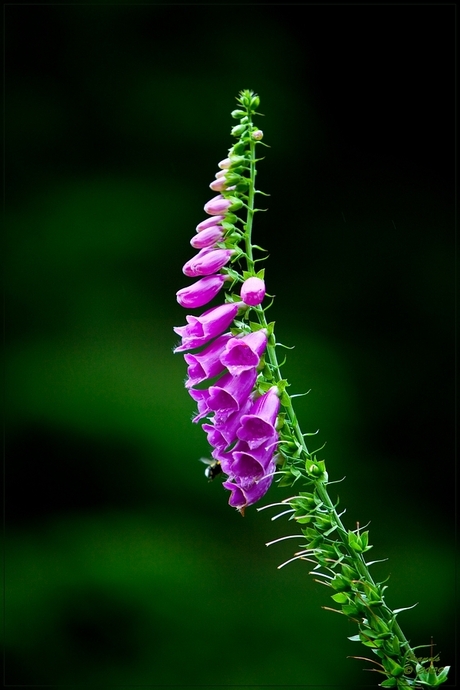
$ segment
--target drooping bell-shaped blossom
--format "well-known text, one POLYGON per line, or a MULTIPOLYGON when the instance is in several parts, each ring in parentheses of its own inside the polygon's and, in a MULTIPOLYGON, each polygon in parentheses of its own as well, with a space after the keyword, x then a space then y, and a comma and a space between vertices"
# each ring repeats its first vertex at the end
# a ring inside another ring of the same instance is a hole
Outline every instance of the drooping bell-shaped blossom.
POLYGON ((236 375, 253 367, 257 367, 261 356, 265 350, 267 343, 267 333, 265 329, 261 329, 246 335, 241 338, 233 338, 229 340, 221 357, 221 361, 232 375, 236 375))
POLYGON ((217 383, 209 388, 209 397, 207 401, 210 410, 217 412, 222 420, 225 420, 232 412, 240 410, 249 397, 254 386, 257 376, 256 370, 254 369, 244 371, 236 376, 229 374, 224 375, 217 383))
POLYGON ((235 318, 239 308, 244 304, 240 302, 234 302, 211 308, 198 317, 186 315, 187 325, 179 327, 172 328, 182 339, 181 345, 175 348, 173 352, 182 352, 200 347, 221 334, 227 329, 235 318))
POLYGON ((196 226, 196 232, 199 233, 212 226, 220 224, 222 220, 226 217, 223 215, 213 215, 212 217, 208 218, 201 222, 196 226))
POLYGON ((213 378, 221 373, 225 367, 220 360, 220 356, 224 350, 228 341, 233 338, 232 333, 227 333, 220 336, 216 339, 202 351, 196 354, 192 354, 188 353, 183 356, 188 366, 188 378, 186 382, 186 388, 190 388, 197 385, 206 380, 213 378))
POLYGON ((218 249, 207 248, 200 250, 197 255, 188 261, 183 267, 183 273, 189 277, 195 277, 214 274, 227 264, 235 250, 227 249, 218 249))
POLYGON ((205 248, 213 246, 218 242, 222 240, 224 233, 223 227, 216 225, 211 225, 211 226, 200 232, 191 238, 190 243, 194 248, 199 249, 205 248))
POLYGON ((258 306, 264 299, 266 290, 264 280, 254 276, 247 279, 242 285, 240 295, 243 302, 250 306, 258 306))
POLYGON ((217 295, 226 279, 225 275, 219 274, 205 277, 200 279, 190 286, 177 291, 176 296, 178 303, 185 308, 197 308, 203 306, 209 302, 217 295))
POLYGON ((267 492, 271 485, 276 468, 276 463, 272 460, 267 467, 266 474, 262 479, 254 480, 251 478, 245 479, 241 479, 230 476, 228 481, 223 482, 223 487, 232 492, 229 500, 229 505, 237 509, 243 514, 246 507, 255 503, 261 499, 267 492))
POLYGON ((277 435, 268 443, 251 450, 245 441, 240 440, 232 450, 233 462, 231 466, 231 475, 246 480, 251 478, 255 481, 264 476, 275 452, 278 439, 277 435))
POLYGON ((269 443, 278 436, 275 427, 276 421, 280 405, 279 393, 277 387, 275 386, 254 401, 249 412, 241 416, 240 421, 240 426, 237 432, 238 438, 246 442, 251 450, 258 448, 263 444, 269 443))
POLYGON ((240 408, 229 415, 222 415, 216 412, 209 424, 203 424, 203 429, 208 435, 208 439, 211 446, 222 451, 237 440, 237 431, 240 425, 240 421, 242 416, 250 411, 252 404, 252 399, 250 396, 240 408))

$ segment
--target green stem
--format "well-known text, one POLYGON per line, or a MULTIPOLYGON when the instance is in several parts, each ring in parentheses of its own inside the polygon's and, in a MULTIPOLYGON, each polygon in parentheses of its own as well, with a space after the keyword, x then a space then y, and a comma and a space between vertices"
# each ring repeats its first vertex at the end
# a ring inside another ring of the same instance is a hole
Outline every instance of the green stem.
MULTIPOLYGON (((324 480, 319 479, 314 482, 317 493, 330 515, 331 519, 335 524, 343 546, 349 558, 354 565, 362 580, 375 587, 376 585, 366 565, 363 555, 351 548, 348 541, 348 533, 342 522, 330 497, 324 480)), ((247 219, 245 225, 245 248, 247 259, 247 267, 249 272, 254 273, 254 264, 252 242, 252 228, 254 213, 256 164, 255 155, 255 143, 251 138, 250 145, 250 178, 247 207, 247 219)), ((284 406, 291 426, 307 460, 311 458, 290 397, 285 390, 284 406)), ((282 377, 276 351, 276 344, 268 342, 267 352, 275 382, 282 382, 282 377)), ((410 647, 409 643, 396 620, 392 623, 392 630, 397 636, 404 649, 408 650, 412 659, 416 658, 410 647)), ((265 312, 260 306, 255 309, 261 327, 268 328, 265 312)), ((384 604, 380 607, 387 622, 393 618, 393 613, 389 607, 384 604)), ((251 115, 248 111, 249 122, 252 127, 251 115)))

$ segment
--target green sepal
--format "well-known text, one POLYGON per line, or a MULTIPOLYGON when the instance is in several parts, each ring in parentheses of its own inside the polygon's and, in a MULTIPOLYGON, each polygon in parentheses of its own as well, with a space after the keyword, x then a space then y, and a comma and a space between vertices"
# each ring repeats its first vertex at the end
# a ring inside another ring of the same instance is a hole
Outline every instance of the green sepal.
POLYGON ((355 617, 355 616, 359 615, 359 612, 357 607, 353 604, 342 605, 342 610, 345 615, 351 618, 355 617))
POLYGON ((397 687, 397 683, 398 683, 397 679, 393 677, 387 679, 380 684, 380 687, 387 688, 392 688, 397 687))
POLYGON ((337 574, 334 578, 330 583, 332 588, 340 592, 345 591, 349 591, 351 588, 351 582, 341 574, 337 574))
POLYGON ((387 673, 396 678, 397 678, 404 674, 404 668, 399 664, 391 658, 382 658, 382 663, 384 668, 387 673))
POLYGON ((340 592, 333 595, 331 595, 331 597, 336 603, 343 604, 347 603, 349 601, 349 597, 344 593, 340 592))

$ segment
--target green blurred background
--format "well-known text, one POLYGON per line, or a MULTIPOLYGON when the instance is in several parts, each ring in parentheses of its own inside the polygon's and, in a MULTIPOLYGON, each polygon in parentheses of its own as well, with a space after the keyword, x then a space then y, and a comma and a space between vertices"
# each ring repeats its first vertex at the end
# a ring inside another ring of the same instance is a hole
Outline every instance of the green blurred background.
MULTIPOLYGON (((310 446, 324 448, 331 479, 347 479, 330 490, 347 510, 346 525, 371 522, 372 556, 390 560, 373 568, 379 580, 391 574, 387 602, 396 607, 421 603, 399 619, 412 644, 429 644, 432 635, 445 665, 454 661, 454 223, 454 6, 178 6, 174 5, 6 5, 6 491, 6 684, 235 685, 377 686, 378 676, 361 671, 367 663, 346 658, 366 651, 345 638, 357 632, 347 621, 320 608, 331 603, 329 592, 308 576, 308 564, 298 562, 276 570, 297 549, 295 539, 266 549, 263 543, 297 530, 292 523, 249 508, 244 519, 229 507, 219 481, 206 483, 199 457, 209 455, 204 432, 189 422, 195 406, 183 388, 186 365, 172 350, 177 341, 171 327, 185 323, 185 312, 175 303, 175 291, 187 284, 180 267, 193 253, 189 241, 212 193, 207 187, 230 144, 231 112, 239 89, 251 88, 260 94, 266 160, 259 165, 258 186, 267 193, 268 212, 256 216, 255 239, 271 253, 266 265, 267 289, 277 297, 269 316, 277 322, 277 339, 290 346, 285 370, 293 393, 311 390, 296 406, 304 431, 321 430, 310 446)), ((289 495, 273 486, 265 504, 289 495)))

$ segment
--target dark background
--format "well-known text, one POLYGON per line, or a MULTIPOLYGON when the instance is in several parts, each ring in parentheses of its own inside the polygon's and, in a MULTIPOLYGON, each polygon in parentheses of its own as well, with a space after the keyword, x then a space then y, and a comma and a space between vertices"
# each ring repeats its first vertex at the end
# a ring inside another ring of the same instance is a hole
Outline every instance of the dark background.
MULTIPOLYGON (((185 312, 175 303, 175 291, 187 284, 180 267, 193 253, 189 241, 211 195, 208 185, 232 141, 230 113, 241 88, 260 93, 265 160, 259 164, 258 187, 271 195, 263 201, 269 212, 256 215, 254 238, 271 253, 266 265, 267 288, 277 298, 269 314, 277 323, 277 340, 291 346, 284 369, 293 393, 311 391, 295 405, 304 431, 321 431, 309 444, 323 449, 331 480, 347 478, 330 491, 340 499, 348 528, 371 521, 372 558, 390 558, 373 569, 377 580, 390 575, 387 603, 395 608, 420 603, 399 620, 413 645, 435 643, 443 665, 454 661, 454 5, 79 5, 9 5, 5 6, 6 144, 6 529, 5 548, 6 682, 10 684, 161 685, 239 685, 376 686, 380 677, 360 670, 371 664, 345 658, 367 652, 345 638, 357 631, 344 619, 320 608, 331 604, 328 590, 313 581, 306 562, 275 569, 297 549, 295 539, 267 548, 263 543, 297 530, 293 522, 269 520, 275 510, 248 510, 244 519, 230 508, 219 481, 207 484, 198 457, 209 455, 204 432, 189 421, 195 407, 183 387, 186 365, 172 350, 177 341, 171 327, 185 323, 185 312)), ((265 504, 288 495, 273 486, 265 504)))

